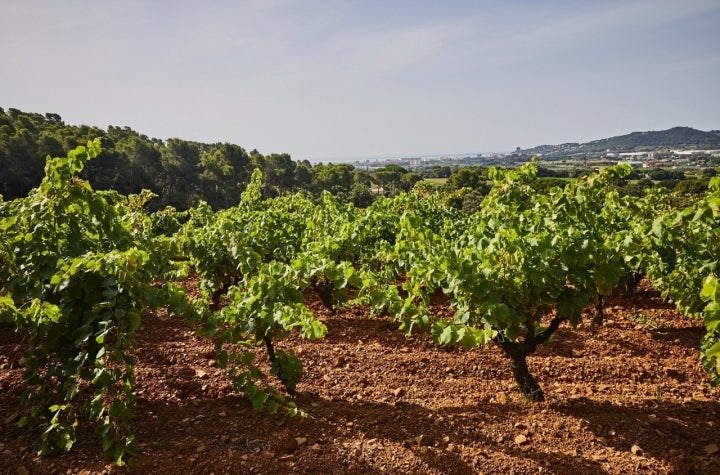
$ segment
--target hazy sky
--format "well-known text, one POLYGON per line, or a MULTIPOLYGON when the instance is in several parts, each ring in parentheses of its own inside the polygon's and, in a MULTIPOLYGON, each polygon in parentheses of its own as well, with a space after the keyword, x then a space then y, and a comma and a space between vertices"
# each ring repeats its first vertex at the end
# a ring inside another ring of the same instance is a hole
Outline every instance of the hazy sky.
POLYGON ((71 0, 3 0, 0 16, 0 107, 60 114, 68 124, 128 126, 151 137, 234 143, 263 153, 288 152, 296 159, 325 160, 340 157, 365 157, 495 151, 570 141, 585 141, 637 131, 658 130, 681 124, 705 130, 720 129, 720 0, 461 1, 387 0, 238 0, 234 1, 144 0, 101 1, 71 0))

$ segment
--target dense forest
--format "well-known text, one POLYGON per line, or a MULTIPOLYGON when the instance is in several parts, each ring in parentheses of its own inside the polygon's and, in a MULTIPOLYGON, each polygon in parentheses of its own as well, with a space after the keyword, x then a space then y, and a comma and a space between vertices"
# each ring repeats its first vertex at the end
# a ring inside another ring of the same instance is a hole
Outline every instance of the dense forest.
POLYGON ((0 108, 0 193, 6 200, 24 196, 41 182, 47 157, 65 156, 67 152, 96 138, 101 139, 103 153, 84 170, 84 177, 90 180, 97 189, 112 189, 124 194, 134 194, 146 188, 159 196, 150 205, 155 209, 171 206, 184 210, 203 200, 217 210, 236 205, 255 168, 262 170, 265 177, 265 195, 269 197, 304 189, 316 197, 326 190, 359 206, 367 206, 373 199, 371 185, 390 192, 410 189, 421 177, 398 166, 390 166, 368 173, 357 170, 350 164, 312 164, 307 160, 295 161, 286 153, 262 154, 256 150, 248 151, 239 145, 228 143, 203 143, 174 138, 163 140, 151 138, 128 127, 109 126, 107 130, 92 126, 66 124, 57 113, 40 114, 0 108))

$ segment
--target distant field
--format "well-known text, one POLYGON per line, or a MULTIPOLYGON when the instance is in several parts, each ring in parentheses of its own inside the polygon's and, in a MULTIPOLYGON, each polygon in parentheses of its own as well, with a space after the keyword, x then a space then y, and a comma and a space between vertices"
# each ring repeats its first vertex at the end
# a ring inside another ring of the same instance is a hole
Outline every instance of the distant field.
POLYGON ((439 187, 443 185, 447 182, 447 178, 426 178, 423 180, 431 184, 432 186, 439 187))

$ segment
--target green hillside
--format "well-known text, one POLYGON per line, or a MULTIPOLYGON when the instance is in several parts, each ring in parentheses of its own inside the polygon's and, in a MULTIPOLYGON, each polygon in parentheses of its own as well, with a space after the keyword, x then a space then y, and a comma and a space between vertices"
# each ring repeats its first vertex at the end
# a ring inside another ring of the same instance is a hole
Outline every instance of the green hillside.
POLYGON ((585 143, 567 143, 555 145, 543 145, 524 150, 523 154, 549 156, 590 155, 608 151, 618 153, 679 149, 714 150, 720 149, 720 131, 703 131, 688 127, 681 127, 677 126, 666 130, 658 131, 634 132, 624 135, 601 139, 585 143))

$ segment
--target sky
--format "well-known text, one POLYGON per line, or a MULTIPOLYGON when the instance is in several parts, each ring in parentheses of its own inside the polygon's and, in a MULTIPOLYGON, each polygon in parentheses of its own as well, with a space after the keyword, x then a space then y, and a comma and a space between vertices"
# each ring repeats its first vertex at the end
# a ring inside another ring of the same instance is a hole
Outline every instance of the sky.
POLYGON ((152 0, 3 0, 0 22, 0 107, 40 113, 58 113, 68 125, 127 126, 150 137, 233 143, 264 153, 289 153, 293 159, 314 161, 509 151, 538 145, 587 141, 639 131, 661 130, 680 125, 705 130, 720 130, 720 0, 515 0, 497 1, 475 0, 152 0))

